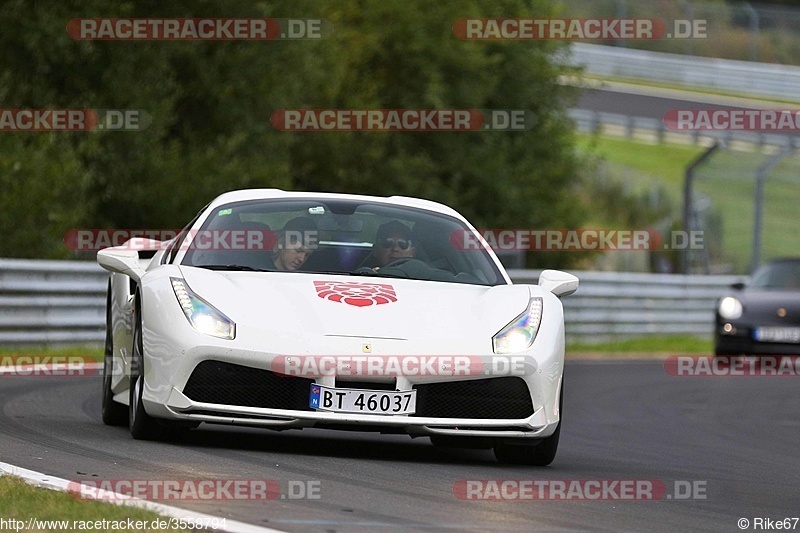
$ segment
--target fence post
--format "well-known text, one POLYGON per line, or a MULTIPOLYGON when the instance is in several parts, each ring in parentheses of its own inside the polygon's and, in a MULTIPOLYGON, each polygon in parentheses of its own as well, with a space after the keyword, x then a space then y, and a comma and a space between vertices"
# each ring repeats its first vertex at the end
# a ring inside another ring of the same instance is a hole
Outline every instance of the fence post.
POLYGON ((759 266, 761 257, 763 216, 763 200, 765 183, 767 175, 780 161, 791 153, 791 150, 785 148, 771 157, 758 168, 755 177, 755 196, 753 246, 750 272, 752 273, 759 266))
MULTIPOLYGON (((685 14, 686 20, 693 20, 694 14, 694 8, 692 4, 685 1, 681 1, 681 7, 685 14)), ((684 40, 684 53, 688 55, 694 55, 693 39, 689 38, 684 40)))
POLYGON ((760 25, 760 17, 757 11, 748 3, 744 2, 741 6, 747 11, 750 29, 750 61, 758 61, 759 55, 760 25))
MULTIPOLYGON (((628 5, 627 0, 615 0, 617 17, 619 19, 625 19, 627 16, 627 7, 628 5)), ((614 46, 619 47, 626 47, 626 41, 617 39, 615 42, 614 46)))
MULTIPOLYGON (((691 230, 691 218, 693 206, 692 188, 695 169, 707 159, 721 146, 716 140, 713 145, 692 162, 685 170, 685 175, 683 193, 683 222, 682 220, 683 229, 688 235, 691 230)), ((683 274, 688 274, 688 258, 689 250, 686 248, 680 251, 680 267, 679 271, 683 274)))

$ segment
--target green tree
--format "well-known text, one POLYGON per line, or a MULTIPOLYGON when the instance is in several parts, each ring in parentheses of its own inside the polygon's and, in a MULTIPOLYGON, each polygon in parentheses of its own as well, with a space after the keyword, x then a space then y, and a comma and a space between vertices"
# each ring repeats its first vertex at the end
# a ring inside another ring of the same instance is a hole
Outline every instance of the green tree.
MULTIPOLYGON (((0 243, 0 257, 59 257, 67 254, 59 239, 70 227, 179 227, 216 194, 237 188, 260 187, 421 196, 452 205, 481 228, 570 228, 579 225, 586 214, 575 194, 578 172, 570 124, 564 113, 570 94, 557 80, 567 70, 554 59, 567 50, 563 43, 536 41, 461 41, 452 34, 456 19, 480 17, 547 17, 552 9, 546 1, 458 2, 388 1, 232 3, 180 0, 170 2, 36 1, 13 0, 2 3, 6 29, 0 36, 3 107, 143 109, 153 118, 145 132, 5 133, 0 179, 4 187, 0 230, 27 236, 0 243), (325 18, 335 27, 330 39, 297 41, 167 42, 73 41, 64 30, 69 19, 84 17, 242 17, 325 18), (275 110, 300 108, 526 109, 536 116, 535 126, 527 132, 279 132, 268 122, 275 110), (40 201, 23 201, 28 193, 41 194, 40 201), (35 237, 43 242, 24 244, 35 237)), ((570 257, 550 253, 536 258, 538 265, 561 264, 570 257)))

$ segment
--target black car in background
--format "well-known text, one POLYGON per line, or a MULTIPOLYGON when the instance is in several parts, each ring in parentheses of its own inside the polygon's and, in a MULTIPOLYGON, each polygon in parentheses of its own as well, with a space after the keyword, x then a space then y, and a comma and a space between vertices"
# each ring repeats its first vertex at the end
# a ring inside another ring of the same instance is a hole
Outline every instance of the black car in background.
POLYGON ((758 268, 747 283, 732 284, 732 290, 718 301, 714 338, 716 355, 737 355, 742 354, 765 355, 800 355, 800 258, 786 258, 772 261, 758 268))

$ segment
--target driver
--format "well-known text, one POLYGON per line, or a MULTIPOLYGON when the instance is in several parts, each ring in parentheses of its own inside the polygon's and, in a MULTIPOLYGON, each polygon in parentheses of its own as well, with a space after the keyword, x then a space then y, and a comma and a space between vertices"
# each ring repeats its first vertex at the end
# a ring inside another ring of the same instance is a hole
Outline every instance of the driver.
POLYGON ((394 220, 382 224, 377 230, 375 243, 373 244, 372 253, 376 260, 376 269, 403 258, 413 258, 415 255, 415 248, 411 239, 412 231, 409 227, 398 221, 394 220))

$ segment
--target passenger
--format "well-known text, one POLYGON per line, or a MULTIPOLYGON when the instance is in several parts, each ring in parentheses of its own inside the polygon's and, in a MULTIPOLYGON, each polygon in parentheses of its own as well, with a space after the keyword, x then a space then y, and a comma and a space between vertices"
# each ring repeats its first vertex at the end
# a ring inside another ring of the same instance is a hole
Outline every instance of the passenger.
POLYGON ((317 225, 307 217, 297 217, 288 221, 278 233, 278 238, 270 258, 271 264, 266 265, 266 269, 282 271, 295 271, 301 268, 310 256, 317 245, 317 225))

